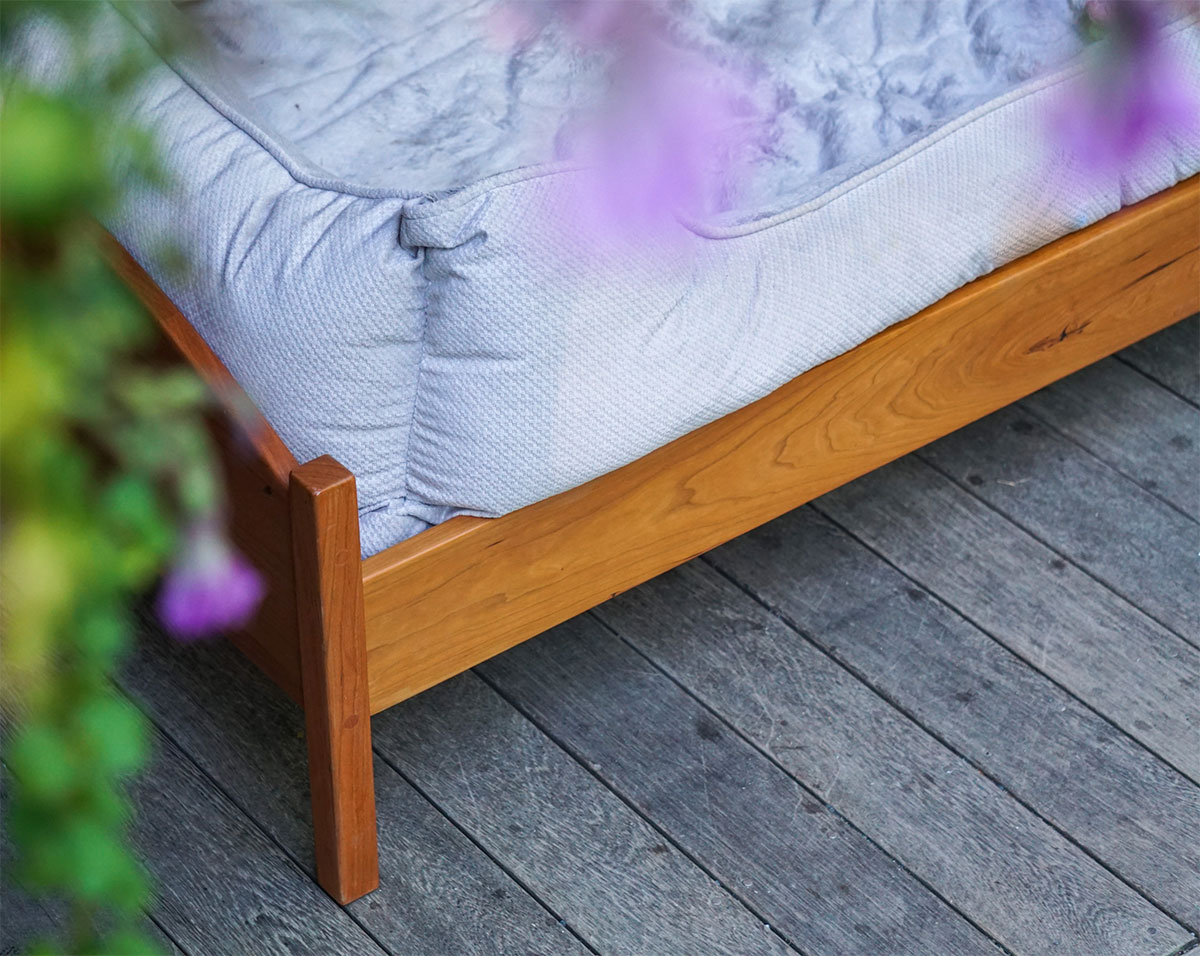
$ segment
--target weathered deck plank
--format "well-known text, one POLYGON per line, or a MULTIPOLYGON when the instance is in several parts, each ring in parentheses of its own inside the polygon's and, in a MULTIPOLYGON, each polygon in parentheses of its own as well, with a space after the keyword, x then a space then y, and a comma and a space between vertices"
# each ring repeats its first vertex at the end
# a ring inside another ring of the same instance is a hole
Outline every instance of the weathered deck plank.
MULTIPOLYGON (((36 939, 62 938, 64 931, 69 931, 70 914, 67 907, 56 901, 30 896, 11 882, 9 869, 15 858, 15 852, 6 828, 0 835, 0 873, 4 878, 0 880, 0 956, 25 952, 36 939)), ((141 930, 146 937, 155 943, 160 951, 171 956, 183 956, 182 950, 148 918, 143 921, 141 930)), ((7 821, 8 806, 7 801, 8 771, 0 768, 0 820, 7 821)))
MULTIPOLYGON (((70 923, 65 908, 31 897, 12 885, 6 879, 0 882, 0 956, 25 952, 29 945, 36 940, 52 937, 61 938, 65 927, 70 923)), ((140 928, 141 933, 155 945, 159 951, 167 956, 185 956, 182 950, 147 917, 140 928)), ((1 873, 7 862, 0 867, 1 873)))
MULTIPOLYGON (((830 956, 858 952, 999 955, 990 933, 1016 954, 1175 956, 1200 952, 1191 936, 1200 920, 1200 786, 1200 702, 1200 652, 1134 605, 1194 640, 1195 582, 1197 445, 1171 439, 1195 434, 1200 402, 1200 318, 1195 317, 928 450, 929 463, 912 455, 495 661, 375 719, 383 888, 341 909, 311 883, 312 855, 301 713, 227 646, 183 648, 150 636, 121 680, 171 738, 138 790, 138 836, 160 883, 164 950, 198 956, 251 953, 561 954, 830 956)), ((4 889, 0 950, 62 915, 4 889)))
MULTIPOLYGON (((19 954, 31 941, 60 931, 65 924, 64 916, 57 908, 45 901, 31 897, 12 885, 6 877, 0 885, 0 954, 19 954)), ((6 872, 10 860, 6 845, 4 855, 0 860, 0 872, 6 872)))
POLYGON ((186 951, 193 954, 253 953, 257 956, 335 956, 351 952, 358 956, 383 956, 386 952, 228 801, 176 746, 160 736, 158 752, 149 771, 140 778, 133 791, 136 814, 135 842, 155 879, 158 895, 154 916, 186 951))
MULTIPOLYGON (((986 777, 711 569, 697 563, 670 573, 601 607, 596 613, 697 695, 1006 947, 1017 954, 1114 952, 1160 956, 1189 938, 1190 933, 1114 877, 986 777)), ((835 577, 815 580, 817 602, 829 601, 832 617, 845 623, 845 640, 856 638, 853 604, 840 614, 835 577)), ((552 648, 538 659, 508 661, 514 680, 530 685, 554 665, 552 648)), ((547 693, 534 686, 539 706, 560 708, 564 698, 577 710, 580 691, 555 683, 547 693)), ((916 630, 931 627, 913 614, 905 623, 916 630)), ((554 711, 558 721, 581 719, 554 711)), ((570 672, 580 670, 575 654, 570 672)))
POLYGON ((1082 370, 1026 398, 1018 404, 1075 441, 1137 483, 1200 522, 1200 410, 1113 357, 1082 370))
MULTIPOLYGON (((906 712, 1189 927, 1200 925, 1200 789, 898 572, 811 509, 803 509, 712 553, 710 559, 906 712)), ((867 496, 875 502, 894 497, 886 472, 867 496)), ((625 616, 638 613, 641 603, 635 594, 622 610, 625 616)))
MULTIPOLYGON (((220 785, 307 871, 306 882, 313 872, 312 832, 309 814, 303 716, 297 707, 228 646, 181 647, 149 633, 126 666, 121 678, 123 685, 220 785)), ((349 911, 393 952, 502 954, 516 950, 580 956, 587 950, 534 899, 386 765, 375 760, 382 883, 378 891, 348 906, 349 911)), ((322 895, 323 904, 335 905, 322 895)))
POLYGON ((1026 529, 1168 627, 1200 644, 1200 567, 1196 560, 1197 525, 1079 447, 1017 408, 1008 407, 916 452, 1015 523, 1026 529))
POLYGON ((464 674, 375 717, 376 750, 399 767, 524 882, 538 892, 585 939, 601 953, 663 956, 792 954, 789 945, 619 799, 473 674, 464 674))
MULTIPOLYGON (((557 919, 535 904, 523 884, 551 903, 562 899, 588 909, 587 882, 606 869, 613 873, 607 907, 584 920, 602 924, 600 936, 621 952, 638 952, 642 938, 654 941, 647 952, 708 952, 786 954, 788 949, 690 862, 675 854, 669 862, 655 855, 644 870, 629 865, 627 844, 600 840, 609 830, 595 829, 584 850, 572 851, 570 839, 544 844, 559 869, 542 871, 514 851, 480 840, 520 881, 514 880, 450 824, 386 764, 376 761, 382 888, 347 908, 377 936, 395 943, 397 952, 432 953, 584 952, 584 948, 557 919), (652 877, 660 886, 646 903, 646 881, 652 877), (566 879, 573 864, 576 870, 573 884, 566 879)), ((227 647, 181 648, 148 641, 126 668, 123 681, 188 748, 311 872, 311 831, 308 825, 302 720, 296 708, 227 647), (223 703, 217 715, 206 715, 216 698, 223 703)), ((583 772, 570 796, 544 807, 548 827, 577 841, 583 829, 595 826, 596 807, 608 806, 607 824, 614 832, 645 833, 643 841, 658 842, 653 831, 583 772)), ((465 720, 442 728, 450 752, 459 748, 466 760, 510 764, 514 774, 526 772, 526 755, 520 751, 470 752, 480 734, 465 720)), ((427 765, 406 764, 413 780, 434 799, 457 784, 473 795, 482 784, 470 778, 456 784, 437 758, 427 765)), ((474 807, 477 814, 489 814, 481 831, 497 826, 518 848, 521 842, 506 829, 514 817, 499 803, 474 807)), ((577 766, 532 729, 530 746, 543 748, 546 761, 562 760, 569 772, 577 766)), ((501 727, 505 717, 520 718, 484 688, 499 709, 488 717, 501 727)), ((372 720, 380 746, 388 742, 387 721, 380 715, 372 720)), ((454 820, 470 833, 481 822, 466 813, 453 813, 454 820)), ((508 795, 517 801, 527 796, 518 785, 508 795)), ((455 800, 439 801, 443 809, 455 807, 455 800)))
POLYGON ((1195 405, 1200 405, 1200 313, 1179 322, 1129 347, 1118 354, 1119 358, 1195 405))
POLYGON ((917 458, 909 456, 823 497, 816 505, 903 571, 929 588, 979 627, 1192 778, 1200 782, 1200 653, 1104 586, 1070 564, 917 458))
MULTIPOLYGON (((64 915, 59 908, 47 900, 31 897, 13 884, 8 877, 15 852, 6 828, 0 836, 0 872, 5 878, 0 881, 0 954, 20 953, 34 939, 61 928, 64 922, 64 915)), ((0 767, 0 819, 7 823, 8 815, 7 789, 9 785, 7 768, 0 767)))
POLYGON ((670 840, 709 866, 712 874, 809 956, 880 951, 894 954, 969 953, 998 954, 993 943, 822 804, 814 795, 713 719, 709 712, 585 615, 479 668, 598 776, 657 823, 670 840))

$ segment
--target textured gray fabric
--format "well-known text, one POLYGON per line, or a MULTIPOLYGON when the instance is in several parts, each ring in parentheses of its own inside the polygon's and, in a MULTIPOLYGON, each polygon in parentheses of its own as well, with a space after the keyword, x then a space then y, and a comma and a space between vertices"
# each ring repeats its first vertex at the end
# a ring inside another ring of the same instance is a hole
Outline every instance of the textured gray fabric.
MULTIPOLYGON (((185 281, 163 273, 158 279, 249 391, 299 459, 332 453, 358 476, 364 553, 373 553, 453 513, 501 514, 589 479, 749 402, 991 269, 1200 170, 1200 140, 1163 141, 1133 177, 1085 180, 1042 145, 1046 110, 1064 78, 1051 72, 1075 51, 1067 2, 837 0, 677 3, 677 37, 747 74, 759 109, 775 110, 752 189, 636 252, 577 233, 573 199, 582 170, 546 157, 570 155, 573 98, 601 64, 570 53, 549 34, 518 54, 483 37, 484 3, 453 15, 444 4, 258 4, 208 0, 186 9, 221 46, 216 63, 199 57, 157 70, 142 97, 138 117, 157 132, 177 179, 169 196, 144 196, 114 229, 154 272, 154 245, 168 236, 182 241, 196 267, 185 281)), ((1187 63, 1200 64, 1196 27, 1176 25, 1167 44, 1187 63)))

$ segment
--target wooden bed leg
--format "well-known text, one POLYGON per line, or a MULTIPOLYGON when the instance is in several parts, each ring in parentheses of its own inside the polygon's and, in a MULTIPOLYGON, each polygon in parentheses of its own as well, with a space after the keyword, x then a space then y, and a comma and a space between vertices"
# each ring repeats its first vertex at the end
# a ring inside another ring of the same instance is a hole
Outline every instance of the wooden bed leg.
POLYGON ((295 581, 298 609, 301 672, 308 747, 318 883, 340 904, 355 900, 378 887, 378 854, 368 690, 365 627, 356 486, 351 472, 327 455, 300 466, 291 473, 290 486, 295 581))

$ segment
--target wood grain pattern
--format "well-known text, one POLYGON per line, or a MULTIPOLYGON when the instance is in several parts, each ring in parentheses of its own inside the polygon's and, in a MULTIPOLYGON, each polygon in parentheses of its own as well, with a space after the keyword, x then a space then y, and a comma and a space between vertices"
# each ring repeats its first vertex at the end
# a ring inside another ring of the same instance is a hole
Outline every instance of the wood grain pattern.
POLYGON ((157 755, 151 767, 133 784, 134 842, 141 858, 148 862, 158 895, 154 908, 155 918, 188 955, 253 954, 257 956, 387 956, 384 950, 241 813, 174 743, 156 734, 157 755))
MULTIPOLYGON (((16 885, 13 874, 17 854, 11 838, 8 793, 11 782, 6 768, 0 768, 0 819, 6 821, 6 827, 0 831, 0 872, 5 875, 0 881, 0 956, 31 952, 34 939, 63 938, 64 928, 70 925, 71 911, 63 900, 32 896, 16 885)), ((148 917, 141 921, 140 931, 157 946, 158 952, 171 956, 186 956, 175 943, 148 917)), ((0 738, 7 742, 6 728, 0 731, 0 738)))
MULTIPOLYGON (((1021 954, 1164 956, 1192 935, 1086 855, 932 735, 702 562, 695 562, 598 608, 597 615, 705 701, 710 707, 1011 952, 1021 954)), ((568 659, 549 641, 540 641, 542 659, 558 659, 554 682, 543 676, 548 670, 525 647, 486 666, 490 671, 505 667, 519 687, 536 688, 536 708, 553 715, 552 733, 563 723, 603 727, 580 703, 593 697, 585 682, 598 680, 595 666, 584 670, 578 657, 616 654, 587 648, 568 659)), ((887 641, 890 633, 873 634, 881 608, 878 592, 870 588, 861 606, 855 600, 860 579, 842 576, 846 566, 813 563, 796 591, 821 609, 821 620, 842 625, 830 638, 834 644, 887 641)), ((890 625, 914 630, 913 642, 922 648, 950 641, 901 588, 890 625)), ((834 558, 823 541, 812 540, 813 553, 834 558)), ((866 560, 857 568, 869 576, 881 572, 866 560)), ((923 953, 959 952, 954 948, 929 945, 923 953)), ((612 767, 606 752, 591 757, 612 767)), ((533 693, 514 693, 522 703, 533 693)), ((771 824, 774 837, 785 831, 771 824)))
POLYGON ((1119 356, 1121 360, 1195 405, 1200 405, 1200 315, 1193 315, 1164 333, 1134 344, 1121 352, 1119 356))
MULTIPOLYGON (((997 599, 1029 637, 1055 640, 1050 653, 1023 660, 963 618, 987 598, 990 575, 1010 574, 1025 555, 1007 562, 1008 541, 1002 533, 942 551, 942 564, 966 565, 978 582, 977 594, 961 605, 935 587, 942 575, 902 564, 931 594, 814 511, 830 500, 827 495, 810 508, 800 509, 717 549, 706 558, 875 689, 975 764, 1042 817, 1072 837, 1187 926, 1200 925, 1200 789, 1038 671, 1083 670, 1105 645, 1111 660, 1084 677, 1100 696, 1116 699, 1128 691, 1144 698, 1134 675, 1112 677, 1130 655, 1121 629, 1092 630, 1087 622, 1091 593, 1057 589, 1053 600, 1077 607, 1070 630, 1046 617, 1037 629, 1019 594, 1001 592, 997 599), (1090 645, 1072 662, 1076 644, 1090 645)), ((895 536, 919 536, 926 522, 903 514, 915 494, 942 508, 938 522, 954 526, 964 538, 976 525, 964 508, 945 507, 944 495, 924 495, 926 488, 895 471, 900 462, 876 473, 863 493, 883 505, 855 513, 854 527, 869 527, 868 540, 879 538, 881 519, 896 527, 895 536)), ((1157 694, 1157 711, 1141 710, 1143 716, 1175 731, 1180 752, 1190 732, 1193 744, 1200 740, 1200 721, 1188 729, 1183 669, 1163 669, 1156 675, 1169 683, 1157 694)), ((652 630, 664 611, 642 626, 640 590, 597 609, 625 631, 628 620, 644 634, 654 655, 672 664, 693 646, 676 651, 652 630)), ((746 710, 740 681, 754 682, 761 697, 779 699, 773 687, 790 677, 764 673, 760 663, 747 675, 716 691, 732 712, 746 710)), ((749 656, 749 649, 725 647, 720 658, 727 669, 749 656)), ((695 664, 683 663, 683 680, 720 650, 706 645, 695 664)), ((913 473, 932 483, 940 479, 914 461, 913 473)), ((1017 906, 1024 920, 1049 901, 1017 906)), ((1046 560, 1027 562, 1032 573, 1045 575, 1046 560)), ((666 591, 651 584, 649 600, 658 604, 666 591)), ((1026 891, 1006 884, 995 896, 1026 891)), ((974 511, 995 514, 974 501, 974 511)))
MULTIPOLYGON (((1150 492, 1200 523, 1200 419, 1194 406, 1112 356, 1022 400, 1019 407, 1030 412, 1150 492)), ((1194 361, 1200 368, 1200 351, 1194 361)))
POLYGON ((965 489, 991 505, 1185 639, 1200 648, 1200 563, 1196 559, 1198 529, 1196 523, 1015 406, 922 449, 920 456, 951 477, 965 489), (1038 467, 1039 461, 1055 461, 1057 472, 1050 474, 1038 467), (1122 532, 1136 527, 1136 535, 1122 532))
MULTIPOLYGON (((1200 782, 1200 653, 1137 609, 913 455, 822 497, 815 505, 897 567, 930 589, 1005 647, 1037 668, 1195 781, 1200 782)), ((1060 498, 1070 490, 1052 457, 1036 463, 1038 472, 1058 482, 1060 498)), ((721 556, 749 553, 735 541, 720 552, 721 556)), ((1115 535, 1131 538, 1137 519, 1115 535)))
MULTIPOLYGON (((378 749, 489 852, 567 922, 597 953, 647 956, 793 956, 793 951, 776 933, 620 799, 473 674, 465 674, 377 718, 376 739, 378 749)), ((890 874, 864 874, 871 886, 892 884, 890 874)), ((975 956, 976 949, 943 950, 975 956)), ((831 828, 812 827, 827 838, 831 828)), ((920 893, 904 899, 920 905, 920 893)), ((835 858, 833 848, 824 846, 829 859, 835 858)))
POLYGON ((288 501, 289 476, 297 461, 213 351, 140 265, 106 232, 102 241, 112 268, 132 290, 153 317, 165 338, 164 360, 190 363, 212 391, 215 406, 207 417, 224 476, 231 539, 263 575, 269 587, 252 623, 228 636, 230 640, 298 703, 301 698, 299 656, 296 642, 297 624, 293 568, 291 517, 288 501))
MULTIPOLYGON (((716 877, 807 956, 884 953, 901 956, 940 954, 1000 956, 993 942, 902 868, 806 787, 769 760, 591 618, 582 616, 482 667, 481 672, 550 735, 598 774, 607 785, 653 820, 671 841, 708 865, 716 877)), ((666 634, 687 647, 688 634, 673 620, 666 634)))
POLYGON ((616 594, 1137 340, 1196 309, 1200 298, 1200 250, 1196 227, 1200 178, 1194 178, 982 278, 756 402, 592 482, 498 519, 455 518, 363 562, 372 712, 377 712, 616 594))
POLYGON ((301 668, 309 759, 318 882, 338 901, 345 904, 377 888, 379 879, 375 808, 356 487, 353 474, 327 455, 293 470, 290 485, 301 668))
MULTIPOLYGON (((182 645, 163 635, 155 621, 144 622, 145 635, 119 673, 120 684, 180 748, 302 869, 278 866, 280 883, 307 883, 315 872, 303 716, 301 711, 235 650, 219 641, 182 645)), ((512 956, 517 953, 550 956, 587 956, 588 950, 544 907, 378 756, 375 763, 380 859, 380 888, 347 908, 354 918, 391 953, 418 956, 512 956)), ((339 909, 322 896, 313 916, 339 909)), ((160 848, 167 856, 191 852, 188 846, 160 848)), ((257 954, 263 950, 249 945, 243 952, 257 954)))

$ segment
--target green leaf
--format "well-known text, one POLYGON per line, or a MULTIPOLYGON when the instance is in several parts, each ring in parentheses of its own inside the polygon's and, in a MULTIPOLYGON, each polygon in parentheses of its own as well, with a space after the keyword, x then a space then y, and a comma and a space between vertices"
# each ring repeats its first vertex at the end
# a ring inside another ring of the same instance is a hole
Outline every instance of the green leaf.
POLYGON ((79 705, 73 718, 89 757, 93 759, 98 770, 105 773, 125 774, 142 767, 148 752, 148 724, 140 712, 124 698, 111 694, 92 698, 79 705))
POLYGON ((5 184, 0 196, 0 212, 4 219, 35 228, 45 228, 71 215, 103 192, 105 187, 92 119, 65 98, 48 95, 14 84, 6 92, 0 118, 0 180, 5 184))
POLYGON ((101 956, 159 956, 163 951, 154 941, 144 934, 129 930, 123 930, 112 934, 101 941, 97 953, 101 956))
POLYGON ((64 885, 86 903, 101 903, 116 883, 123 878, 130 865, 125 848, 114 832, 90 820, 72 819, 64 830, 61 848, 64 862, 69 862, 64 885))
POLYGON ((10 769, 25 789, 32 795, 40 799, 59 800, 65 799, 76 782, 76 775, 70 753, 61 735, 53 728, 44 724, 29 724, 19 729, 7 750, 6 759, 10 769))
POLYGON ((118 558, 123 578, 131 588, 142 588, 148 585, 170 553, 174 542, 173 530, 162 510, 157 489, 145 476, 127 474, 119 476, 108 485, 101 498, 101 507, 112 534, 119 546, 118 558))
POLYGON ((130 625, 126 618, 118 613, 97 610, 85 615, 82 621, 73 631, 74 642, 94 665, 105 668, 126 649, 130 641, 130 625))

